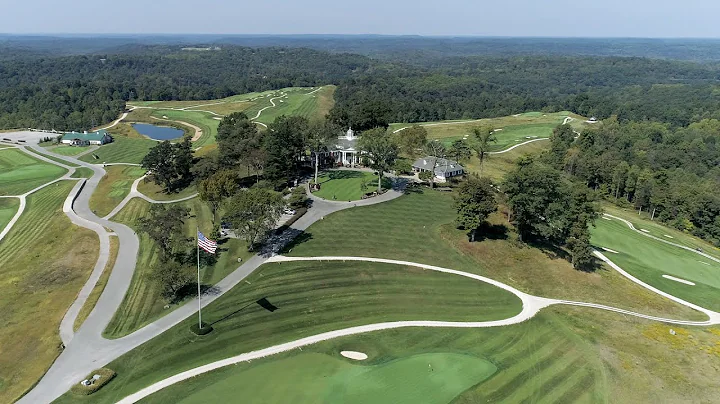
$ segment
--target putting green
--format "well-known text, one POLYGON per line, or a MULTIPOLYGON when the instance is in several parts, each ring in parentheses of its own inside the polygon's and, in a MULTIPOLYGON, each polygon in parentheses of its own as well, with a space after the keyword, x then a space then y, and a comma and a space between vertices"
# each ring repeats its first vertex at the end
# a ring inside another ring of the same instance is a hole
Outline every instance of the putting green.
POLYGON ((66 173, 66 169, 38 160, 19 150, 15 149, 9 149, 5 150, 0 150, 0 195, 20 195, 57 178, 66 173))
POLYGON ((205 374, 208 382, 188 396, 176 397, 171 388, 149 397, 148 402, 174 402, 187 403, 228 402, 236 400, 239 392, 243 392, 241 401, 249 403, 359 403, 448 403, 463 392, 494 374, 498 368, 490 362, 474 356, 454 353, 431 353, 415 355, 385 363, 368 366, 318 353, 304 353, 292 357, 267 363, 246 371, 223 372, 226 377, 219 379, 205 374))
POLYGON ((649 238, 631 229, 624 223, 616 219, 610 220, 598 219, 592 233, 592 243, 602 251, 603 247, 617 252, 603 252, 607 257, 635 277, 668 293, 711 310, 720 310, 720 264, 695 253, 649 238), (665 274, 690 281, 696 285, 688 285, 661 277, 665 274))
MULTIPOLYGON (((314 195, 327 200, 348 201, 360 200, 365 193, 373 192, 377 190, 377 185, 378 177, 369 172, 346 170, 334 170, 325 173, 318 177, 318 182, 321 186, 320 190, 314 193, 314 195)), ((383 188, 388 189, 391 185, 389 179, 383 179, 383 188)))

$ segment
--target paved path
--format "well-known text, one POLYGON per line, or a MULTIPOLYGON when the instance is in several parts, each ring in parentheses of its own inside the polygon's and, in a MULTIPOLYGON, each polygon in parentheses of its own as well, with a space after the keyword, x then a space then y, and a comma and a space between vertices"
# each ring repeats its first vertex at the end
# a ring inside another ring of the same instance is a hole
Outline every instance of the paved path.
MULTIPOLYGON (((195 368, 164 379, 122 399, 117 403, 128 404, 134 403, 164 388, 202 374, 230 365, 266 357, 332 339, 369 332, 409 327, 477 328, 505 326, 521 323, 534 317, 541 309, 553 305, 568 305, 595 308, 667 323, 691 326, 703 326, 720 324, 720 314, 699 308, 710 316, 709 320, 704 322, 687 321, 661 318, 598 304, 543 298, 527 294, 501 282, 483 276, 441 267, 405 261, 375 258, 342 256, 334 257, 289 257, 276 255, 265 262, 324 261, 358 261, 410 266, 461 276, 490 284, 516 295, 522 302, 522 311, 513 317, 500 320, 476 322, 426 321, 402 321, 378 323, 341 329, 314 335, 263 349, 242 354, 195 368)), ((696 306, 675 298, 676 301, 689 307, 696 306)))
MULTIPOLYGON (((11 196, 5 196, 8 197, 15 197, 19 199, 20 203, 17 212, 0 233, 0 242, 10 232, 22 215, 27 205, 27 197, 40 190, 61 180, 79 180, 71 177, 75 173, 75 168, 59 163, 40 155, 31 152, 24 146, 12 146, 30 155, 35 158, 64 168, 69 171, 61 177, 39 186, 21 195, 11 196)), ((39 150, 44 151, 44 148, 39 150)))
MULTIPOLYGON (((71 206, 78 224, 93 227, 97 225, 111 229, 119 241, 118 257, 114 265, 107 285, 89 316, 75 334, 71 335, 66 328, 62 331, 69 340, 64 350, 45 375, 31 391, 18 402, 25 403, 40 403, 49 402, 60 396, 92 370, 105 365, 116 358, 169 329, 196 312, 198 304, 195 298, 158 320, 127 336, 116 340, 108 340, 102 337, 102 333, 121 303, 131 283, 136 263, 139 241, 133 230, 125 226, 94 215, 88 204, 90 196, 105 173, 102 167, 65 156, 48 153, 37 146, 30 146, 53 156, 93 170, 93 176, 76 189, 71 206)), ((231 289, 265 262, 302 259, 273 256, 286 244, 316 221, 331 213, 356 206, 377 204, 402 195, 401 190, 393 190, 379 197, 353 202, 336 202, 314 199, 312 208, 285 232, 271 239, 261 253, 251 258, 216 285, 215 293, 202 297, 202 306, 208 305, 231 289)), ((541 298, 525 294, 509 286, 488 278, 434 266, 432 269, 472 278, 493 284, 519 296, 523 302, 523 311, 513 318, 491 322, 467 323, 454 323, 459 327, 485 327, 511 324, 531 318, 538 310, 552 304, 564 304, 596 308, 674 324, 693 325, 720 324, 720 315, 674 297, 668 297, 675 301, 708 314, 710 320, 703 322, 693 322, 655 317, 601 305, 541 298)), ((246 360, 253 355, 265 356, 285 350, 341 336, 381 329, 413 326, 446 327, 450 323, 421 321, 374 324, 326 333, 228 359, 229 363, 246 360)), ((99 262, 82 291, 91 290, 97 280, 94 275, 99 267, 99 262)), ((414 265, 431 268, 426 265, 379 259, 354 258, 360 260, 373 260, 414 265)), ((354 257, 316 257, 311 259, 321 260, 336 259, 350 259, 354 257)), ((633 281, 663 295, 667 295, 637 280, 633 281)), ((72 307, 81 307, 80 301, 84 297, 79 295, 72 307)), ((601 254, 601 258, 617 270, 617 266, 601 254)), ((208 369, 224 366, 221 362, 208 365, 208 369)), ((74 316, 68 313, 68 323, 74 316)), ((628 273, 621 271, 626 277, 632 278, 628 273)))
POLYGON ((486 154, 494 155, 506 153, 513 150, 514 149, 534 142, 541 141, 549 140, 549 138, 537 138, 514 145, 504 150, 500 151, 493 152, 489 152, 486 154))
POLYGON ((151 203, 162 204, 170 204, 184 201, 192 199, 198 196, 198 193, 183 198, 172 200, 165 201, 161 201, 155 200, 145 195, 138 190, 138 186, 140 182, 148 176, 144 175, 133 182, 131 186, 131 190, 129 194, 107 215, 102 219, 108 220, 114 216, 119 212, 134 198, 140 198, 145 200, 151 203))
MULTIPOLYGON (((94 173, 75 197, 72 208, 78 217, 111 229, 119 241, 118 257, 114 265, 106 286, 94 308, 78 330, 71 336, 67 327, 62 330, 68 340, 64 350, 36 386, 21 399, 18 403, 49 403, 66 392, 69 388, 93 370, 103 366, 125 353, 166 331, 196 312, 198 305, 196 297, 158 320, 127 336, 113 340, 104 339, 102 333, 121 303, 132 281, 139 247, 138 237, 130 227, 95 216, 89 207, 89 199, 105 172, 100 166, 80 161, 70 157, 47 153, 53 156, 91 169, 94 173)), ((202 296, 202 307, 206 306, 230 290, 266 261, 271 256, 316 221, 331 213, 356 206, 373 205, 403 194, 397 191, 382 199, 374 198, 351 204, 335 204, 324 201, 316 201, 310 210, 284 232, 268 241, 267 246, 257 255, 247 260, 233 272, 214 286, 213 295, 202 296)), ((94 271, 82 290, 92 290, 97 280, 94 271)), ((72 307, 81 307, 80 299, 86 299, 83 293, 72 307)), ((69 314, 65 323, 72 324, 76 316, 69 314)))
POLYGON ((268 106, 263 108, 258 111, 255 117, 249 119, 252 120, 250 121, 258 119, 263 111, 270 108, 276 107, 274 100, 285 98, 287 95, 286 93, 282 93, 280 96, 276 97, 270 99, 271 106, 268 106))

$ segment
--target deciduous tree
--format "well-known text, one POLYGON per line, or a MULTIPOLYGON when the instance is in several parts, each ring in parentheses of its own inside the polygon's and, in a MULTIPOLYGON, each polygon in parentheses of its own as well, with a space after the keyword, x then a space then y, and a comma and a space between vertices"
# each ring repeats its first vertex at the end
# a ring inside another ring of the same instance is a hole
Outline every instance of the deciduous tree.
POLYGON ((254 247, 265 239, 269 231, 274 228, 282 213, 285 203, 281 194, 273 191, 261 188, 254 187, 239 192, 229 200, 226 207, 225 220, 229 222, 236 233, 242 236, 248 243, 248 250, 253 251, 254 247))
POLYGON ((384 128, 376 128, 363 132, 358 142, 358 147, 366 154, 370 161, 370 167, 377 171, 379 176, 378 183, 378 192, 382 191, 382 182, 383 174, 391 169, 398 155, 398 150, 396 145, 392 143, 384 128))
POLYGON ((488 216, 497 210, 497 203, 494 194, 491 181, 488 179, 472 176, 462 183, 455 198, 455 206, 457 213, 456 221, 457 225, 467 230, 471 242, 475 241, 477 231, 482 224, 486 221, 488 216))

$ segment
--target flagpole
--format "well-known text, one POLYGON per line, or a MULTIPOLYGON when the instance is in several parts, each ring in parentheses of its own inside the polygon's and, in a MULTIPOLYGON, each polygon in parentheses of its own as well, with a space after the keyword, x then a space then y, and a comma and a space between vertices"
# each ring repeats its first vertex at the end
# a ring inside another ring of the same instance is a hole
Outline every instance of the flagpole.
POLYGON ((199 329, 202 329, 201 304, 201 298, 200 275, 200 269, 199 246, 199 227, 196 227, 196 234, 197 262, 197 273, 198 301, 199 329))

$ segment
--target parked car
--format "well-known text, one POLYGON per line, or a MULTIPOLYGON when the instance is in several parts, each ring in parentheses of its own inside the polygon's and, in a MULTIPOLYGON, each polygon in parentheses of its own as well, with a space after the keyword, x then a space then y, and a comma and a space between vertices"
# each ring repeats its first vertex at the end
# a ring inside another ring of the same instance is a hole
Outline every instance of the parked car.
POLYGON ((283 212, 284 214, 289 215, 295 215, 296 213, 296 211, 292 209, 288 208, 285 208, 283 212))

